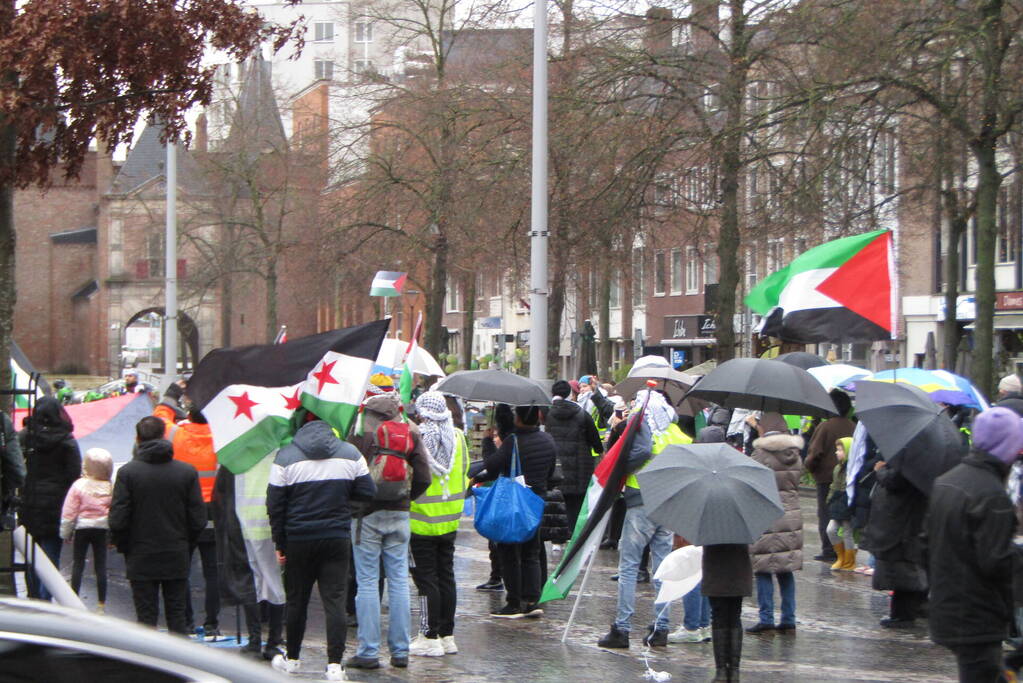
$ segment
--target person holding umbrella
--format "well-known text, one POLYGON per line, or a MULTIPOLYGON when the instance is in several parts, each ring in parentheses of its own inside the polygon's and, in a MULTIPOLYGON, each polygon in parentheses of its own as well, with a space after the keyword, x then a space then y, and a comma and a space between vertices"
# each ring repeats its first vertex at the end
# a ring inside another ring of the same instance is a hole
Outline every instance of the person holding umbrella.
POLYGON ((1005 491, 1005 483, 1010 467, 1019 457, 1023 444, 1023 423, 1015 413, 1005 407, 995 407, 981 413, 973 423, 973 449, 963 462, 934 481, 926 524, 931 585, 930 621, 931 640, 952 650, 956 656, 961 681, 1002 681, 1001 643, 1007 637, 1013 611, 1013 564, 1020 551, 1012 543, 1016 522, 1013 504, 1005 491))
POLYGON ((795 630, 795 582, 793 572, 802 568, 803 528, 798 489, 802 468, 800 457, 803 441, 801 437, 789 434, 784 418, 779 413, 765 413, 756 423, 759 438, 754 441, 753 460, 773 470, 785 513, 751 546, 752 564, 756 579, 759 619, 758 623, 746 629, 749 634, 775 630, 790 632, 795 630), (781 598, 781 619, 776 627, 774 620, 774 590, 772 576, 776 578, 781 598))

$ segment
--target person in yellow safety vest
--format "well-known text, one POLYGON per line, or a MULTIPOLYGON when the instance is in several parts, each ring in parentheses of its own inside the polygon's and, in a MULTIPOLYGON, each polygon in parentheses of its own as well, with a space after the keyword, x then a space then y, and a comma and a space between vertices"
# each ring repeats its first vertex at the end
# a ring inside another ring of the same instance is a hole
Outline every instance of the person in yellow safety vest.
POLYGON ((609 422, 614 412, 614 404, 605 396, 600 387, 599 379, 594 375, 584 375, 579 380, 579 389, 577 402, 593 420, 602 441, 606 440, 609 430, 609 422))
POLYGON ((412 560, 411 573, 420 595, 421 609, 420 634, 410 644, 409 653, 416 656, 441 656, 459 652, 453 636, 456 605, 456 587, 453 562, 456 536, 463 509, 468 480, 468 449, 464 433, 453 425, 452 413, 447 407, 444 396, 438 392, 428 391, 420 395, 415 402, 421 437, 428 453, 432 478, 429 488, 410 504, 411 550, 412 560))
MULTIPOLYGON (((190 464, 197 470, 202 497, 207 509, 208 521, 192 550, 199 550, 205 586, 205 608, 204 637, 211 642, 220 638, 219 623, 220 599, 218 585, 216 542, 212 523, 211 500, 218 466, 210 428, 201 412, 193 408, 189 414, 189 421, 174 425, 172 442, 174 459, 190 464)), ((186 619, 191 632, 194 628, 194 616, 190 590, 186 604, 186 619)))
MULTIPOLYGON (((633 473, 626 479, 625 500, 627 509, 621 537, 618 573, 618 598, 615 618, 608 633, 597 642, 600 647, 624 649, 629 647, 629 636, 634 608, 636 579, 645 545, 650 545, 650 573, 655 574, 662 560, 671 552, 674 535, 672 531, 649 520, 645 513, 638 482, 633 473)), ((653 390, 640 390, 635 399, 636 410, 646 402, 643 427, 649 434, 649 450, 645 453, 635 453, 635 447, 629 455, 631 472, 637 471, 669 445, 691 443, 691 439, 682 432, 675 423, 677 414, 661 393, 653 390)), ((670 604, 654 604, 654 622, 648 626, 642 644, 653 647, 666 647, 670 623, 670 604)), ((655 581, 655 590, 659 590, 659 581, 655 581)))

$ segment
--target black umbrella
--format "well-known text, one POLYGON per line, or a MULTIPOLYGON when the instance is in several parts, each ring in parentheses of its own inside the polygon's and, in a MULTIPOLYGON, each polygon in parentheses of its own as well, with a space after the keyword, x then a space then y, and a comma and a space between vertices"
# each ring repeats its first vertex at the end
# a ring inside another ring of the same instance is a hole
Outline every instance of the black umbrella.
POLYGON ((825 359, 817 355, 806 352, 792 352, 779 355, 775 360, 807 370, 811 368, 825 366, 829 364, 825 359))
POLYGON ((637 474, 643 497, 644 512, 651 521, 677 533, 696 545, 752 543, 784 513, 773 471, 726 444, 711 443, 705 444, 669 445, 637 474))
POLYGON ((447 394, 458 396, 466 400, 496 402, 512 405, 552 405, 550 395, 536 381, 499 369, 457 371, 451 374, 436 385, 434 390, 447 394))
POLYGON ((885 461, 898 465, 902 473, 913 485, 926 494, 930 493, 934 479, 958 464, 967 451, 960 432, 938 404, 933 402, 924 391, 910 384, 873 381, 857 381, 856 396, 857 415, 876 444, 885 461))
POLYGON ((820 416, 838 413, 828 394, 817 380, 805 370, 792 365, 762 359, 738 358, 722 363, 703 378, 686 396, 700 398, 727 408, 742 408, 793 415, 805 415, 820 416))

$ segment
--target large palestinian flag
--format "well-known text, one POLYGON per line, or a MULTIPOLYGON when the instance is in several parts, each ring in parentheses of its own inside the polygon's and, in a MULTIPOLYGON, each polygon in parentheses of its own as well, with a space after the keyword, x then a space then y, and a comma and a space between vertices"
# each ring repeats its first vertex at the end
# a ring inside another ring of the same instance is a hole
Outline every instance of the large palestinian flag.
POLYGON ((296 339, 287 343, 214 350, 202 359, 189 383, 187 394, 209 422, 219 462, 235 474, 244 473, 280 445, 294 430, 292 419, 299 407, 312 412, 345 435, 362 399, 371 370, 390 322, 381 320, 362 325, 296 339))
POLYGON ((824 243, 800 255, 786 267, 768 276, 749 293, 744 301, 752 310, 765 316, 759 331, 761 335, 777 337, 784 341, 800 343, 873 341, 893 338, 896 330, 895 274, 891 231, 881 230, 824 243))
POLYGON ((628 476, 628 457, 637 432, 642 427, 646 404, 634 412, 623 434, 607 452, 593 473, 569 543, 558 566, 550 575, 544 587, 539 602, 563 599, 568 595, 575 581, 594 551, 598 548, 610 515, 610 511, 628 476))

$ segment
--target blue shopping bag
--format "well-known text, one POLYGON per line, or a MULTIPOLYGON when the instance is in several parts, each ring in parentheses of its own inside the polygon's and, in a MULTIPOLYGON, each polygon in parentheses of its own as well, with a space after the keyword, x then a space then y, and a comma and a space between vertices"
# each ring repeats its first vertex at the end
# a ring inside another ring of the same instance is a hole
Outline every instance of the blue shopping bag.
POLYGON ((531 490, 516 480, 521 470, 516 438, 513 436, 513 453, 510 476, 500 476, 492 487, 472 489, 476 504, 474 524, 477 532, 491 541, 508 544, 522 543, 532 538, 537 533, 543 516, 545 501, 531 490))

